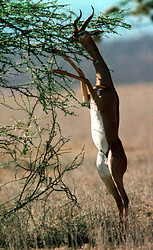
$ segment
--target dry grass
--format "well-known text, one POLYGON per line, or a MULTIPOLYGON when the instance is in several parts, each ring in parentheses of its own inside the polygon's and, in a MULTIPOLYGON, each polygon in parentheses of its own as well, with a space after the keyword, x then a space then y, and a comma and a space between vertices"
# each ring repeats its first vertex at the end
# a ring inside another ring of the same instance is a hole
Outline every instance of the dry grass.
MULTIPOLYGON (((90 119, 88 110, 84 108, 75 111, 80 115, 76 117, 64 117, 62 113, 58 113, 64 136, 72 136, 71 140, 67 147, 73 147, 72 154, 65 156, 64 160, 68 162, 79 152, 85 144, 85 159, 83 165, 76 170, 68 174, 64 179, 72 189, 74 189, 82 209, 73 208, 73 212, 69 206, 61 208, 63 197, 59 194, 49 199, 47 205, 48 211, 45 212, 45 217, 42 217, 44 207, 44 203, 40 204, 33 204, 25 210, 20 212, 1 224, 0 229, 0 247, 6 247, 10 249, 16 249, 43 248, 50 249, 54 247, 61 247, 61 249, 67 249, 67 247, 89 249, 153 249, 153 175, 152 171, 153 153, 153 135, 152 131, 153 117, 152 113, 153 107, 153 85, 140 85, 116 86, 120 97, 120 136, 123 142, 128 159, 128 169, 123 180, 130 200, 129 223, 129 229, 126 236, 126 240, 119 237, 118 226, 118 216, 116 206, 114 201, 105 188, 97 172, 95 164, 97 151, 91 139, 90 132, 90 119)), ((17 115, 9 112, 2 108, 1 113, 1 123, 7 123, 10 118, 17 115)), ((0 170, 0 178, 1 182, 8 180, 12 174, 10 170, 0 170)), ((6 188, 1 196, 1 200, 6 196, 10 197, 16 191, 17 187, 6 188)), ((22 117, 22 114, 18 114, 18 118, 22 117)), ((76 94, 80 95, 78 89, 76 94)), ((40 111, 37 112, 41 116, 40 111)))

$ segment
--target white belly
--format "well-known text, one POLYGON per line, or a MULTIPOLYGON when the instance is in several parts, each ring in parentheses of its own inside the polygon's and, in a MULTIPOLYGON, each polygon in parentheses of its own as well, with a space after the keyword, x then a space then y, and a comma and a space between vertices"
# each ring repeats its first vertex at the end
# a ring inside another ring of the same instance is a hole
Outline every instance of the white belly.
POLYGON ((101 150, 105 153, 109 152, 108 151, 108 145, 105 134, 104 127, 101 115, 97 108, 96 104, 91 100, 90 105, 91 124, 91 132, 93 141, 95 145, 98 149, 99 151, 101 150))

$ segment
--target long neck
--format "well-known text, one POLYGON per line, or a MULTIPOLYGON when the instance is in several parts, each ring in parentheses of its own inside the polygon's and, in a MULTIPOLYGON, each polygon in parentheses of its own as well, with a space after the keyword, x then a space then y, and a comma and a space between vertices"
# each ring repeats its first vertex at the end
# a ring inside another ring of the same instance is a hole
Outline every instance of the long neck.
POLYGON ((113 88, 113 84, 110 72, 101 54, 100 53, 98 48, 94 41, 91 37, 87 37, 83 39, 82 39, 81 43, 86 50, 90 56, 90 57, 93 62, 96 72, 96 85, 99 86, 112 86, 113 88))

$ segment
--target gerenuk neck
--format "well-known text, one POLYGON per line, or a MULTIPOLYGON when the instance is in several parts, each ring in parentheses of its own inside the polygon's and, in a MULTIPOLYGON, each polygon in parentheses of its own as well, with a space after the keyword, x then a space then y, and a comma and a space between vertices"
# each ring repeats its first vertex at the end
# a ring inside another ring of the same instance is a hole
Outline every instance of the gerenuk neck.
POLYGON ((86 50, 90 56, 90 57, 93 62, 96 72, 96 86, 101 86, 112 87, 113 89, 113 84, 110 72, 103 58, 100 53, 98 48, 94 41, 91 37, 87 37, 80 39, 82 40, 81 42, 83 46, 86 50))

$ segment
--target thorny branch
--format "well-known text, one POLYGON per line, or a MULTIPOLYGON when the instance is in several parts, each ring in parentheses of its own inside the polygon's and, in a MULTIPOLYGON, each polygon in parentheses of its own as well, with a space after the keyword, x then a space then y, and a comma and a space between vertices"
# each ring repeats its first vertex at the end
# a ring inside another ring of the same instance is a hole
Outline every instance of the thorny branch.
MULTIPOLYGON (((2 209, 1 211, 1 215, 6 216, 10 215, 11 213, 15 212, 24 207, 31 202, 41 197, 41 199, 47 197, 49 191, 50 195, 53 191, 65 192, 69 200, 70 200, 77 205, 77 198, 70 190, 64 182, 63 177, 66 172, 71 171, 76 168, 82 163, 83 158, 82 151, 69 166, 61 166, 60 157, 67 152, 62 150, 64 146, 68 141, 69 139, 64 138, 61 133, 60 127, 56 120, 56 112, 52 108, 52 121, 51 123, 46 131, 48 134, 48 140, 46 141, 44 146, 42 146, 42 142, 44 134, 44 131, 38 131, 38 125, 37 120, 25 121, 25 123, 17 121, 15 126, 5 126, 0 128, 0 131, 4 138, 0 140, 0 148, 4 150, 1 154, 5 155, 6 153, 10 159, 5 165, 11 164, 15 164, 16 168, 24 170, 23 176, 18 180, 24 183, 20 193, 15 197, 15 206, 11 206, 6 211, 2 209), (20 137, 17 133, 13 133, 17 127, 20 132, 20 137), (26 157, 35 154, 35 157, 26 157), (39 143, 38 141, 38 132, 39 134, 39 143), (37 142, 36 143, 35 138, 37 138, 37 142)), ((3 207, 2 203, 0 207, 3 207)))

